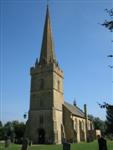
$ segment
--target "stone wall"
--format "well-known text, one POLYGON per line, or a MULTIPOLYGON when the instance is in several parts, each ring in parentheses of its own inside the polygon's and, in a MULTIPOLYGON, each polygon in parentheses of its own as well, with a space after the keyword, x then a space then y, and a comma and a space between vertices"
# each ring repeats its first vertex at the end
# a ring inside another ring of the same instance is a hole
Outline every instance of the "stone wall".
POLYGON ((27 134, 30 139, 35 143, 38 143, 39 141, 40 136, 44 136, 44 143, 59 143, 59 145, 62 141, 62 134, 61 130, 62 120, 62 106, 64 102, 63 87, 63 73, 60 69, 59 67, 54 64, 48 64, 44 66, 40 66, 32 68, 31 69, 31 81, 30 100, 30 107, 28 120, 27 127, 27 134))
POLYGON ((91 130, 90 131, 94 129, 91 127, 92 123, 90 120, 87 120, 88 122, 88 127, 86 132, 86 119, 87 118, 83 118, 78 116, 73 115, 64 105, 63 110, 63 120, 65 132, 65 137, 68 142, 76 142, 87 141, 87 131, 91 130))

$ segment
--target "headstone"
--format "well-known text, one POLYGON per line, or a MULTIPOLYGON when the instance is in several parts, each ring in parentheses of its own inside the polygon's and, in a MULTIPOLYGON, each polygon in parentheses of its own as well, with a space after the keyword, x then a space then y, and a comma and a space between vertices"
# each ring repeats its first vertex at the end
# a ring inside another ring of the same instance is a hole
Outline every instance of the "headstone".
POLYGON ((33 145, 32 144, 32 141, 30 139, 29 141, 29 146, 33 145))
POLYGON ((70 150, 70 143, 63 143, 63 150, 70 150))
POLYGON ((23 140, 22 146, 21 150, 28 150, 28 148, 29 142, 27 138, 23 140))
POLYGON ((8 148, 10 146, 11 142, 10 138, 6 138, 5 141, 5 148, 8 148))

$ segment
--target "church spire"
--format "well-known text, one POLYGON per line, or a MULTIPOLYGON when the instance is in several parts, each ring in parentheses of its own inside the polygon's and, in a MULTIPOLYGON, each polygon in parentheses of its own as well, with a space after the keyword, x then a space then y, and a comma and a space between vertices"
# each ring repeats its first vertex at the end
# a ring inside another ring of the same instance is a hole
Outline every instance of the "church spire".
POLYGON ((46 16, 44 28, 43 37, 41 51, 39 63, 41 64, 45 64, 52 63, 56 60, 54 52, 53 42, 51 28, 50 20, 49 11, 48 5, 47 4, 46 16))

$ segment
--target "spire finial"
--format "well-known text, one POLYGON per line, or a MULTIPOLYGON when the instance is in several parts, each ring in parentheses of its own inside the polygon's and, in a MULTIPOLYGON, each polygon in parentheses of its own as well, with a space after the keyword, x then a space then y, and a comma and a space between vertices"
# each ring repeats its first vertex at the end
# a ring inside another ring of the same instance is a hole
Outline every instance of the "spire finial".
POLYGON ((47 0, 47 7, 49 4, 50 0, 47 0))
POLYGON ((47 9, 47 12, 49 12, 49 4, 50 0, 47 0, 47 7, 46 5, 47 9))
POLYGON ((47 10, 49 8, 49 4, 50 0, 47 0, 47 5, 46 3, 47 10))
POLYGON ((74 97, 73 105, 76 106, 77 106, 76 99, 74 97))

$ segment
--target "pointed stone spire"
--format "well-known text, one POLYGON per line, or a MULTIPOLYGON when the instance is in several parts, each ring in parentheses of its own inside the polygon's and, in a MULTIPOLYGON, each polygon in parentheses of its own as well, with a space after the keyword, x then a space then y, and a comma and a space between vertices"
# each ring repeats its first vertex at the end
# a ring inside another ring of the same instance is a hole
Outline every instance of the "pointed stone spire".
POLYGON ((41 64, 46 64, 55 62, 56 58, 55 57, 53 43, 51 28, 50 22, 49 9, 47 4, 46 16, 44 28, 43 37, 41 51, 39 63, 39 64, 43 65, 41 64))

